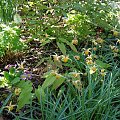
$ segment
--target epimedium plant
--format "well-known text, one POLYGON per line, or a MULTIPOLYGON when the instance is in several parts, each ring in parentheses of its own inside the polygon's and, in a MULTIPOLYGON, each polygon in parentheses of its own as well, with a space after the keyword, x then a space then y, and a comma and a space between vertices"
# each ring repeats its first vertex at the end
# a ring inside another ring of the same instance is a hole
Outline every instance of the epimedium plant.
POLYGON ((21 7, 20 10, 22 15, 26 17, 26 14, 30 16, 32 15, 30 14, 34 14, 34 17, 30 18, 26 21, 27 30, 31 33, 32 33, 33 37, 31 36, 30 35, 30 39, 38 37, 36 38, 40 40, 41 40, 42 45, 44 45, 51 42, 55 39, 58 43, 61 36, 68 41, 72 41, 69 39, 73 39, 77 34, 79 39, 85 38, 88 35, 94 35, 96 31, 97 27, 103 28, 108 31, 112 30, 114 28, 119 28, 119 24, 117 22, 116 12, 109 3, 110 2, 109 0, 104 2, 91 0, 87 2, 84 1, 78 2, 78 0, 73 1, 68 4, 68 1, 60 2, 62 1, 54 1, 50 0, 49 2, 42 1, 38 2, 39 1, 29 2, 25 2, 25 4, 22 9, 21 7), (62 33, 63 29, 65 33, 65 34, 62 33), (32 9, 34 9, 35 7, 35 11, 31 10, 32 9), (68 40, 65 38, 69 38, 68 40))
MULTIPOLYGON (((39 16, 39 5, 43 13, 40 12, 40 16, 44 14, 44 17, 39 20, 45 24, 38 26, 39 21, 33 20, 35 18, 31 18, 27 25, 30 29, 29 34, 33 34, 32 38, 38 37, 42 38, 41 42, 43 46, 52 41, 55 40, 60 51, 59 53, 51 56, 48 62, 49 66, 49 70, 45 73, 43 77, 45 81, 41 85, 37 85, 37 88, 33 88, 33 84, 29 80, 30 75, 25 73, 24 69, 20 70, 16 68, 10 68, 9 72, 4 72, 4 77, 0 77, 0 86, 3 87, 7 86, 17 98, 15 102, 18 111, 24 107, 28 104, 30 104, 30 114, 33 120, 34 110, 39 110, 40 114, 42 113, 42 119, 55 119, 53 118, 62 119, 110 119, 116 119, 119 113, 117 111, 119 108, 118 103, 119 89, 117 83, 119 80, 119 69, 114 66, 119 66, 119 52, 120 34, 118 30, 113 30, 113 33, 110 32, 110 36, 114 41, 110 41, 111 39, 106 40, 105 34, 101 29, 105 27, 106 31, 110 31, 114 28, 115 22, 113 26, 108 23, 115 17, 111 18, 112 14, 113 13, 109 14, 111 8, 109 5, 106 13, 105 4, 106 6, 107 2, 104 3, 99 1, 95 1, 91 0, 87 2, 79 2, 76 0, 70 5, 68 1, 62 2, 50 0, 48 1, 43 1, 25 2, 26 4, 22 6, 25 7, 24 15, 28 9, 27 15, 32 14, 39 16), (58 17, 56 16, 65 14, 67 18, 54 24, 58 17), (33 107, 32 102, 36 103, 36 96, 38 100, 37 107, 33 107), (100 29, 100 31, 95 31, 96 27, 100 27, 100 29), (80 44, 82 39, 84 45, 80 44), (61 14, 61 7, 64 8, 61 14), (59 14, 58 15, 57 10, 59 10, 59 14), (101 16, 103 19, 100 21, 101 16), (71 10, 72 7, 75 10, 71 10), (35 5, 37 7, 34 9, 35 5), (64 12, 68 14, 62 13, 64 12), (34 25, 31 27, 30 25, 34 25)), ((11 33, 8 26, 6 34, 9 37, 5 37, 4 41, 5 40, 13 38, 13 30, 11 35, 8 35, 11 33)), ((4 108, 8 108, 9 112, 13 110, 14 106, 11 101, 10 104, 4 108)), ((15 50, 12 44, 10 45, 6 43, 7 49, 15 50)), ((16 15, 18 19, 18 23, 22 21, 19 15, 16 15)), ((4 26, 2 29, 1 33, 5 31, 4 26)), ((45 59, 42 59, 42 64, 45 59)))
POLYGON ((0 43, 0 57, 4 56, 8 51, 8 53, 11 52, 16 52, 22 50, 23 50, 23 49, 25 45, 24 43, 20 41, 20 31, 19 27, 13 24, 8 24, 8 25, 3 23, 1 24, 0 25, 0 40, 1 38, 0 43))
MULTIPOLYGON (((106 79, 107 81, 100 82, 101 80, 99 77, 95 83, 96 84, 92 84, 92 86, 89 86, 85 89, 84 90, 83 88, 81 92, 76 91, 72 85, 68 83, 68 87, 64 86, 60 89, 57 96, 56 96, 51 93, 50 92, 50 98, 48 93, 47 95, 47 101, 44 102, 40 108, 43 110, 43 115, 45 115, 41 117, 44 119, 51 118, 51 119, 57 117, 55 118, 64 119, 72 119, 70 118, 79 119, 88 119, 86 118, 93 119, 97 119, 101 118, 102 119, 106 117, 107 118, 111 118, 109 119, 115 118, 118 116, 117 109, 112 108, 112 105, 110 105, 111 101, 114 99, 113 94, 116 94, 116 99, 119 95, 118 96, 114 91, 115 89, 110 85, 114 84, 115 85, 117 81, 115 82, 113 79, 114 77, 108 75, 107 79, 106 79), (92 92, 91 96, 88 97, 88 95, 89 87, 91 87, 92 92), (97 87, 101 84, 102 84, 100 88, 97 87), (109 93, 108 91, 110 90, 111 92, 109 93), (55 114, 51 114, 51 112, 53 113, 55 114), (100 114, 98 113, 102 113, 102 115, 100 114), (108 105, 109 107, 106 106, 108 105), (108 113, 109 115, 106 114, 108 113), (57 107, 56 105, 57 103, 57 107)), ((118 72, 119 72, 118 70, 117 74, 118 76, 118 72)))
MULTIPOLYGON (((23 18, 26 17, 26 14, 30 16, 27 18, 25 23, 27 27, 23 31, 28 31, 29 35, 28 39, 31 41, 32 40, 40 40, 41 44, 41 46, 46 46, 44 45, 54 42, 52 41, 56 41, 57 45, 60 49, 62 53, 64 52, 67 45, 68 46, 74 51, 77 52, 75 45, 78 44, 85 39, 89 39, 88 35, 92 36, 99 37, 99 33, 102 32, 103 36, 113 31, 114 33, 118 31, 119 33, 119 25, 117 21, 116 12, 109 3, 110 2, 109 0, 104 2, 91 0, 87 2, 83 1, 79 2, 81 1, 76 0, 71 3, 71 1, 68 5, 68 1, 60 2, 62 1, 55 1, 50 0, 49 2, 45 1, 39 1, 25 2, 25 5, 23 5, 23 10, 20 6, 20 13, 23 14, 23 18), (75 44, 71 44, 73 39, 75 41, 78 43, 72 42, 75 44), (31 14, 34 14, 34 17, 30 18, 31 14), (36 9, 33 11, 34 7, 36 9)), ((64 53, 65 56, 65 51, 64 53)))
MULTIPOLYGON (((114 40, 114 42, 107 39, 98 38, 89 37, 88 43, 85 48, 81 49, 81 51, 77 50, 77 52, 71 51, 73 50, 68 50, 63 43, 59 43, 59 41, 57 44, 63 55, 56 55, 58 54, 53 55, 53 60, 49 61, 48 60, 49 64, 54 65, 54 70, 51 66, 50 71, 48 71, 44 76, 45 80, 41 86, 39 86, 35 93, 40 103, 40 104, 44 104, 42 103, 47 95, 46 94, 46 90, 47 88, 53 91, 54 91, 54 89, 62 91, 62 86, 68 87, 66 85, 66 84, 73 85, 83 96, 83 99, 80 97, 83 101, 82 101, 84 105, 85 100, 84 102, 84 94, 86 97, 86 99, 92 99, 99 101, 103 95, 105 89, 110 89, 109 86, 111 83, 111 79, 107 77, 110 75, 110 70, 118 64, 119 65, 118 59, 119 55, 119 32, 112 32, 114 33, 110 35, 114 40), (99 91, 100 89, 100 94, 95 95, 95 91, 99 91), (110 54, 109 58, 105 57, 110 54), (115 55, 111 57, 111 54, 115 55), (106 84, 108 83, 109 85, 106 84), (112 49, 112 53, 111 52, 112 49)), ((92 120, 92 117, 99 118, 98 116, 102 117, 101 115, 97 115, 97 109, 102 112, 100 108, 99 107, 99 102, 93 111, 91 115, 85 114, 84 111, 85 109, 83 104, 83 108, 81 114, 82 116, 83 112, 85 116, 88 115, 92 120)), ((78 40, 75 40, 70 43, 73 44, 77 47, 78 45, 78 40)), ((88 103, 89 105, 87 106, 88 110, 91 105, 92 107, 92 103, 88 103)), ((107 116, 105 111, 103 113, 103 117, 107 116)), ((113 117, 115 117, 119 114, 112 113, 116 116, 113 117)), ((100 101, 104 101, 105 98, 107 101, 106 97, 100 101)), ((83 117, 78 115, 79 117, 77 118, 81 118, 83 117)), ((118 68, 117 76, 118 74, 119 70, 118 68)), ((112 96, 111 98, 110 102, 112 100, 112 96)), ((109 103, 109 107, 111 106, 109 103)), ((103 109, 105 110, 104 106, 103 109)))
MULTIPOLYGON (((42 86, 39 86, 35 93, 39 101, 43 119, 46 118, 50 117, 51 119, 55 117, 63 119, 69 118, 80 119, 84 119, 85 117, 91 119, 97 119, 102 118, 100 119, 108 118, 113 119, 119 118, 119 112, 117 112, 119 107, 118 102, 119 102, 118 98, 119 96, 117 83, 119 80, 119 69, 116 65, 117 62, 111 63, 113 62, 105 62, 106 60, 105 58, 103 59, 102 55, 104 55, 104 49, 99 54, 99 51, 101 51, 101 46, 99 49, 99 46, 104 45, 104 48, 109 48, 108 47, 107 40, 106 42, 99 38, 100 41, 96 40, 95 42, 97 42, 97 46, 96 45, 91 48, 84 48, 82 54, 78 54, 76 55, 73 51, 69 52, 69 56, 60 55, 53 55, 53 61, 57 63, 56 65, 59 71, 51 70, 44 75, 45 79, 46 78, 42 86), (45 89, 50 89, 54 95, 52 97, 54 99, 49 98, 51 100, 46 101, 47 94, 45 89), (64 101, 63 96, 67 99, 64 100, 70 99, 70 101, 66 103, 66 107, 64 107, 63 101, 64 101), (49 107, 48 103, 52 103, 48 111, 44 111, 45 108, 46 110, 46 103, 49 107), (50 114, 50 112, 48 112, 52 107, 53 106, 53 110, 51 110, 51 112, 53 111, 57 114, 50 114), (71 104, 73 99, 73 101, 74 101, 71 108, 67 103, 71 104), (56 107, 56 104, 59 105, 63 104, 62 105, 63 107, 56 107), (56 87, 57 91, 53 92, 53 88, 56 87), (77 88, 78 91, 74 91, 74 87, 77 88), (117 103, 116 107, 112 104, 117 103), (97 58, 93 55, 95 54, 98 56, 97 58), (110 70, 108 69, 113 69, 111 74, 110 70), (54 103, 55 101, 53 99, 57 100, 55 105, 54 103), (83 63, 83 67, 79 66, 83 63), (71 68, 69 69, 70 68, 65 68, 66 66, 71 68), (76 99, 77 94, 79 97, 76 99), (72 109, 77 109, 75 114, 75 112, 76 111, 72 109), (79 64, 75 65, 75 62, 79 64), (60 97, 62 93, 64 95, 60 97), (58 96, 61 99, 57 99, 58 96), (118 99, 115 102, 114 99, 118 99), (62 72, 63 68, 65 70, 62 72), (97 50, 95 47, 98 47, 97 50), (60 62, 62 62, 61 64, 60 66, 60 62), (58 90, 58 94, 56 93, 58 90), (65 96, 69 95, 69 97, 65 96), (44 113, 48 113, 47 115, 44 113), (98 113, 102 113, 102 115, 100 114, 98 113), (62 102, 58 101, 61 100, 62 102), (68 94, 65 93, 68 92, 68 94), (75 101, 78 100, 78 102, 75 101), (86 73, 81 73, 84 72, 86 73), (62 80, 63 77, 63 82, 62 80), (110 91, 112 92, 107 92, 110 91), (113 95, 116 94, 115 96, 113 95), (80 105, 79 107, 77 106, 80 105), (64 112, 61 111, 63 110, 64 112)), ((117 54, 119 57, 119 52, 115 48, 116 47, 111 47, 115 49, 112 51, 117 54)), ((66 55, 66 51, 63 51, 63 49, 61 49, 62 53, 66 55)), ((117 59, 112 56, 111 59, 117 59)), ((110 48, 108 53, 109 53, 111 52, 110 48)), ((117 44, 120 41, 116 41, 117 44)))
MULTIPOLYGON (((17 70, 16 68, 12 67, 11 67, 8 72, 6 71, 5 70, 3 74, 4 76, 0 78, 0 87, 2 87, 2 88, 6 86, 7 86, 10 91, 12 91, 13 95, 12 93, 13 98, 15 96, 17 96, 17 101, 16 101, 18 104, 14 106, 17 106, 17 110, 20 110, 23 106, 24 108, 25 104, 29 104, 32 99, 33 95, 32 90, 33 90, 32 83, 30 80, 31 78, 31 74, 29 72, 25 72, 22 70, 17 70)), ((8 108, 8 110, 13 110, 13 108, 11 105, 8 108), (11 106, 12 108, 10 108, 11 106)))
MULTIPOLYGON (((54 65, 55 70, 52 70, 45 74, 45 78, 46 78, 42 86, 43 86, 43 89, 45 85, 47 87, 51 86, 51 88, 55 88, 54 87, 58 88, 61 84, 66 82, 68 79, 74 84, 77 89, 82 89, 82 86, 89 86, 93 84, 95 84, 94 83, 98 77, 102 79, 100 80, 104 80, 108 70, 112 68, 113 65, 114 67, 114 63, 110 61, 111 62, 106 62, 106 58, 103 56, 106 54, 105 50, 108 49, 107 53, 109 53, 112 51, 109 49, 114 49, 113 52, 114 56, 115 57, 110 59, 116 59, 115 55, 116 56, 119 56, 119 32, 116 36, 113 32, 113 36, 117 38, 116 42, 115 42, 117 46, 109 46, 111 48, 108 48, 108 41, 105 38, 104 40, 101 38, 94 39, 89 37, 89 44, 86 45, 86 48, 84 48, 80 51, 79 52, 76 48, 76 53, 74 50, 67 53, 67 51, 65 46, 63 43, 59 43, 59 41, 57 44, 63 55, 53 55, 53 62, 49 63, 52 65, 53 63, 54 65), (83 83, 81 80, 82 78, 82 81, 84 77, 84 79, 83 83), (102 48, 104 45, 104 49, 102 48), (57 71, 61 71, 60 73, 57 71), (91 48, 88 47, 91 46, 91 48), (66 66, 67 68, 67 69, 65 68, 66 66), (61 80, 62 78, 63 80, 63 81, 61 80), (62 71, 63 69, 63 73, 62 71), (85 77, 83 76, 87 76, 85 77)), ((74 43, 77 47, 78 43, 78 40, 74 40, 70 43, 73 45, 74 43)), ((92 90, 89 90, 89 94, 91 95, 92 90)), ((117 63, 119 64, 118 61, 117 63)), ((109 42, 110 44, 110 41, 109 42)), ((42 87, 41 88, 42 90, 42 87)))

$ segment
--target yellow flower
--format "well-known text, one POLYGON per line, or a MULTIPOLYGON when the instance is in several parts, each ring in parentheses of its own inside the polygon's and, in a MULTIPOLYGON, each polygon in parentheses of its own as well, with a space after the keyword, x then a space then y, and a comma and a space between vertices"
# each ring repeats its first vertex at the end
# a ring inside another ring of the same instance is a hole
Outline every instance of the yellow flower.
POLYGON ((51 74, 57 78, 55 79, 59 79, 63 76, 62 75, 57 73, 57 71, 53 70, 52 69, 51 74))
POLYGON ((73 45, 78 45, 78 40, 77 39, 73 39, 72 42, 73 45))
POLYGON ((101 44, 105 41, 103 39, 99 38, 97 38, 96 42, 101 44))
POLYGON ((60 61, 59 58, 60 60, 60 56, 56 55, 53 55, 54 62, 55 61, 60 61))
POLYGON ((12 100, 9 105, 10 106, 7 106, 5 107, 9 110, 7 111, 12 111, 13 110, 15 105, 12 105, 12 100))
POLYGON ((106 74, 105 71, 104 73, 100 73, 102 77, 103 75, 103 78, 106 74))
POLYGON ((24 69, 24 65, 25 61, 24 61, 19 64, 18 62, 18 68, 22 70, 24 69))
POLYGON ((118 43, 120 44, 120 39, 118 39, 117 42, 118 43))
POLYGON ((114 48, 113 52, 117 53, 118 51, 119 53, 119 49, 118 48, 114 48))
POLYGON ((84 53, 84 54, 88 56, 90 53, 90 48, 89 48, 85 50, 84 53))
POLYGON ((97 68, 94 66, 90 68, 90 74, 92 74, 96 72, 97 68))
POLYGON ((98 48, 94 47, 93 50, 96 51, 97 49, 98 48))
POLYGON ((75 57, 74 55, 74 59, 79 60, 80 60, 80 57, 76 55, 75 57))
POLYGON ((104 71, 105 73, 105 69, 101 69, 102 74, 104 71))
POLYGON ((115 47, 116 46, 109 45, 109 46, 112 51, 115 47))
POLYGON ((91 60, 86 60, 86 63, 89 65, 93 64, 93 61, 91 60))
POLYGON ((95 45, 99 44, 94 40, 92 41, 94 45, 95 45))
POLYGON ((113 34, 115 37, 119 35, 119 32, 117 31, 113 31, 113 34))
POLYGON ((63 54, 62 59, 62 60, 64 63, 68 62, 69 58, 69 56, 64 56, 63 54))
POLYGON ((93 64, 92 57, 93 56, 88 56, 86 59, 86 63, 89 65, 93 64))
POLYGON ((105 69, 101 69, 101 73, 100 71, 101 76, 103 76, 103 78, 106 74, 105 69))
POLYGON ((77 81, 72 81, 73 85, 79 90, 83 89, 82 88, 82 84, 80 80, 75 80, 77 81))
POLYGON ((81 73, 74 72, 70 73, 74 76, 72 77, 78 78, 80 74, 81 73))
POLYGON ((15 95, 19 95, 21 91, 21 89, 20 88, 16 88, 15 91, 15 95))
POLYGON ((92 60, 92 56, 91 55, 87 57, 86 60, 92 60))
POLYGON ((54 77, 57 73, 57 70, 51 70, 51 73, 54 77))
POLYGON ((55 75, 56 79, 59 79, 63 76, 61 75, 57 73, 56 72, 56 77, 55 75))

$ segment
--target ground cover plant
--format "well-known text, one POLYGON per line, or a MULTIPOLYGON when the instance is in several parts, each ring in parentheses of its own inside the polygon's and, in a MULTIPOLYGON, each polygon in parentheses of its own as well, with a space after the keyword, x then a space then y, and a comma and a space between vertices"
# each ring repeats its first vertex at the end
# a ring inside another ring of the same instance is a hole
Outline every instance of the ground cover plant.
POLYGON ((78 0, 32 0, 28 1, 24 0, 20 1, 16 0, 12 1, 8 0, 1 0, 0 5, 0 22, 1 20, 0 29, 0 119, 7 120, 60 120, 120 120, 120 114, 120 62, 120 15, 119 2, 106 0, 105 1, 97 0, 80 1, 78 0))

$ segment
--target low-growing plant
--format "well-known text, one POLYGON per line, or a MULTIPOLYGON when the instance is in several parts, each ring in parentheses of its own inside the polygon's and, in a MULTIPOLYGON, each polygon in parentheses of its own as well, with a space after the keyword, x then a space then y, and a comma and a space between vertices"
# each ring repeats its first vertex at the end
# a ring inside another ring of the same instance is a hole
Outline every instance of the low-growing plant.
POLYGON ((20 31, 19 27, 15 26, 17 25, 10 24, 8 25, 4 24, 0 24, 0 57, 4 56, 5 54, 11 52, 15 52, 23 50, 24 46, 23 42, 20 41, 20 31))
MULTIPOLYGON (((33 90, 32 83, 30 80, 31 78, 31 73, 27 72, 25 72, 22 70, 18 70, 12 67, 11 67, 8 72, 6 71, 4 71, 4 76, 0 78, 0 87, 2 88, 7 87, 12 93, 12 95, 13 99, 15 95, 17 97, 16 102, 14 106, 17 106, 17 110, 18 110, 25 106, 25 104, 30 104, 31 101, 33 96, 32 91, 33 90)), ((13 110, 13 106, 11 109, 11 104, 7 107, 9 111, 12 111, 13 110)))
POLYGON ((92 85, 89 84, 87 87, 83 87, 79 90, 75 88, 73 84, 71 84, 68 80, 59 90, 58 88, 56 92, 50 92, 48 87, 43 93, 43 91, 40 86, 36 91, 37 96, 38 98, 38 102, 34 101, 33 100, 32 106, 26 106, 27 108, 27 112, 23 113, 24 112, 20 112, 18 116, 18 113, 17 115, 12 112, 9 114, 13 114, 14 118, 25 119, 40 119, 40 118, 44 120, 55 119, 63 120, 68 119, 72 120, 78 119, 89 120, 108 119, 112 120, 115 119, 119 119, 119 107, 120 109, 119 103, 119 99, 120 93, 119 95, 120 90, 118 84, 120 76, 119 77, 119 72, 120 72, 119 68, 114 67, 112 72, 108 74, 106 78, 102 81, 101 82, 101 78, 97 78, 96 81, 92 81, 92 85), (89 96, 89 89, 91 89, 91 96, 89 96))
MULTIPOLYGON (((45 44, 51 43, 55 46, 56 52, 53 48, 50 52, 50 57, 42 58, 40 62, 38 62, 35 68, 39 66, 43 63, 47 61, 47 70, 41 78, 45 80, 42 82, 39 78, 40 84, 34 85, 31 80, 31 73, 25 71, 23 64, 18 68, 11 67, 8 71, 4 71, 0 80, 0 87, 6 89, 6 88, 10 91, 10 95, 8 97, 4 96, 3 98, 6 98, 6 101, 2 100, 3 104, 0 112, 1 115, 3 111, 8 111, 13 117, 13 119, 26 119, 37 120, 41 119, 46 120, 54 119, 61 120, 107 120, 116 120, 120 118, 120 107, 119 103, 120 91, 119 85, 120 77, 119 73, 120 71, 119 67, 120 47, 120 37, 119 24, 115 15, 116 11, 109 5, 109 0, 104 2, 100 1, 95 1, 91 0, 87 1, 81 1, 75 0, 67 2, 69 0, 63 1, 50 0, 46 1, 36 1, 38 0, 32 2, 28 1, 23 1, 25 4, 19 6, 20 12, 23 16, 26 27, 21 26, 24 37, 28 38, 28 41, 35 40, 40 40, 41 44, 40 46, 44 46, 48 49, 51 49, 51 46, 45 44), (25 18, 27 14, 29 17, 25 18)), ((3 43, 1 43, 1 56, 5 55, 6 52, 12 51, 17 51, 22 44, 18 39, 19 35, 18 28, 12 25, 8 26, 1 23, 1 38, 3 43), (11 40, 8 42, 7 40, 11 40)), ((14 18, 14 23, 21 23, 21 18, 17 13, 14 18)), ((34 48, 36 49, 36 45, 34 48)))

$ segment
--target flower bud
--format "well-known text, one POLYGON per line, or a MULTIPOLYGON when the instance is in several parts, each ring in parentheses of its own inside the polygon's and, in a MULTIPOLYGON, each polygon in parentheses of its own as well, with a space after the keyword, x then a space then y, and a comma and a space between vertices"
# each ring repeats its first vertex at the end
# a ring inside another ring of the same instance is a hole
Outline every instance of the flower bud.
POLYGON ((73 45, 78 45, 78 40, 77 39, 73 39, 72 42, 73 45))

